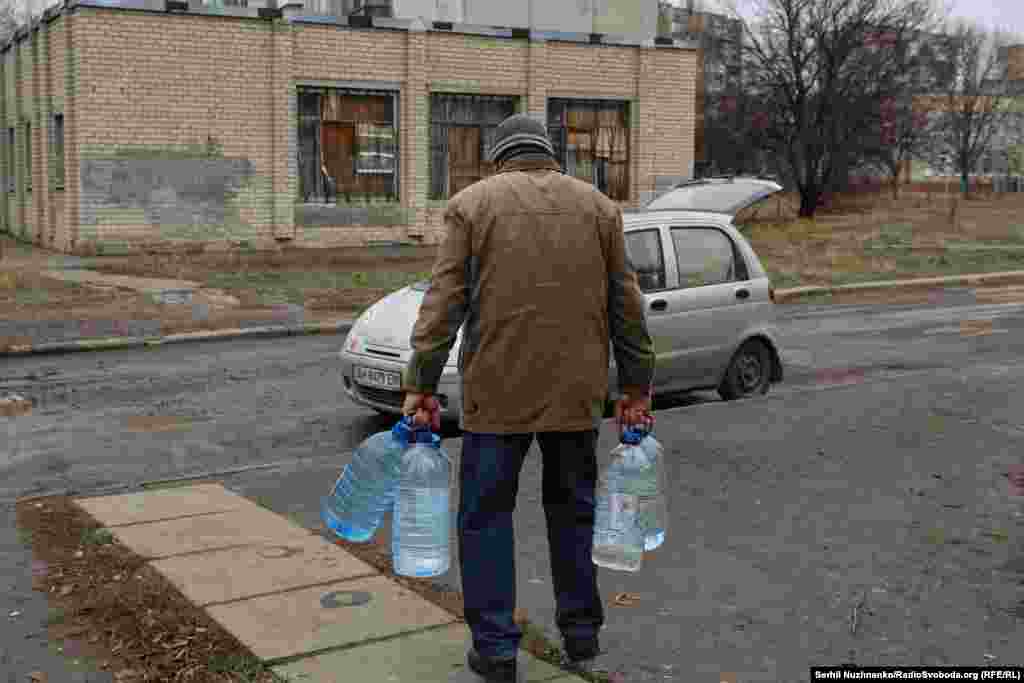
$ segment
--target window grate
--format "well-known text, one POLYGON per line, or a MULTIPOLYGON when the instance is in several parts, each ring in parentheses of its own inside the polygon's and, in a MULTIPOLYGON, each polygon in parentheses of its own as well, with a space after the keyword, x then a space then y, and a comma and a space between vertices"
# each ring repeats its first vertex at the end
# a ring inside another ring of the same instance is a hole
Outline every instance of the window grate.
POLYGON ((430 150, 429 169, 430 183, 429 198, 436 200, 450 198, 466 187, 493 173, 495 169, 488 159, 489 151, 493 145, 497 126, 506 118, 516 112, 519 97, 498 95, 433 93, 430 102, 430 150))
POLYGON ((566 173, 592 184, 613 199, 624 201, 630 198, 630 137, 629 102, 615 100, 551 99, 548 108, 548 129, 557 154, 566 173))

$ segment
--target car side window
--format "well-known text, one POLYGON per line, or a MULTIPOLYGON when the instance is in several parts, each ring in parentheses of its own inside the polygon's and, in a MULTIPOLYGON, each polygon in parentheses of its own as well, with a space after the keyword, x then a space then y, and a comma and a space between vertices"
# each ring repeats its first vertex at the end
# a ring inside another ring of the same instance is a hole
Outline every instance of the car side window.
POLYGON ((731 239, 722 231, 714 228, 700 227, 672 227, 671 233, 678 264, 681 288, 700 287, 731 282, 737 280, 737 266, 735 250, 731 239))
POLYGON ((656 229, 629 231, 625 236, 625 243, 627 256, 637 275, 640 287, 643 292, 655 291, 665 289, 667 278, 660 230, 656 229))

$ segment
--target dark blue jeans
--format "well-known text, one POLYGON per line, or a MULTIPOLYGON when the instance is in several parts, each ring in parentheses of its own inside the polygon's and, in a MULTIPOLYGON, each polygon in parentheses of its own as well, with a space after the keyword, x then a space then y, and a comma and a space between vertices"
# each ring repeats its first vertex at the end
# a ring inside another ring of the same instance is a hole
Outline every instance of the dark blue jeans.
MULTIPOLYGON (((472 632, 474 648, 484 657, 505 658, 516 655, 523 632, 512 620, 516 601, 515 549, 513 519, 521 467, 535 434, 479 434, 466 432, 463 438, 460 472, 461 495, 457 520, 465 618, 472 632)), ((546 518, 551 568, 556 605, 556 622, 565 640, 581 641, 597 637, 605 618, 596 578, 597 569, 591 558, 597 473, 596 450, 597 430, 536 434, 543 457, 542 500, 546 518)))

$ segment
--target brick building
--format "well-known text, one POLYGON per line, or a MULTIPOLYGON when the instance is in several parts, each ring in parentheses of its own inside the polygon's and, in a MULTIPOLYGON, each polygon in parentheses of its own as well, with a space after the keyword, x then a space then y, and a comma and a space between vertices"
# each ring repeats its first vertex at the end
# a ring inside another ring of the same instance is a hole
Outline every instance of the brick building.
POLYGON ((3 229, 46 247, 72 253, 116 252, 172 242, 220 249, 243 243, 260 249, 282 243, 317 247, 357 245, 380 240, 437 243, 443 234, 442 214, 447 197, 491 171, 483 157, 495 125, 504 115, 521 110, 545 117, 568 172, 593 182, 627 208, 639 204, 654 188, 658 177, 692 175, 696 53, 692 46, 664 39, 637 44, 598 35, 551 37, 521 29, 496 29, 388 18, 304 16, 301 4, 265 9, 156 0, 70 0, 18 34, 2 52, 0 114, 2 121, 3 229))

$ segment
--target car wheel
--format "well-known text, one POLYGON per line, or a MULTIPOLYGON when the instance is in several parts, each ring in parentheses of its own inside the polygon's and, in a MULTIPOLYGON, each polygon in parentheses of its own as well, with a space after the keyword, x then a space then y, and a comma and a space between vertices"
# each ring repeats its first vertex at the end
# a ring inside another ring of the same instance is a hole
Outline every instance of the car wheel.
POLYGON ((762 341, 752 340, 742 345, 734 356, 718 389, 719 394, 723 400, 734 400, 768 392, 773 368, 771 352, 762 341))

